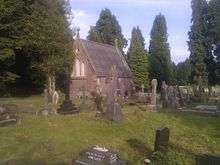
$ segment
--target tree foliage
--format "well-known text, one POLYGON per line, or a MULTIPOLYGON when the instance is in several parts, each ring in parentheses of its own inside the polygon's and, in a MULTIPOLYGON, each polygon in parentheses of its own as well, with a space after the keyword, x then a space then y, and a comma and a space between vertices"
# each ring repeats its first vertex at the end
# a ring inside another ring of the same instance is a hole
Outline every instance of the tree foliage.
POLYGON ((205 85, 207 84, 207 74, 206 69, 205 58, 207 53, 205 37, 206 29, 207 28, 205 19, 207 14, 207 4, 206 0, 192 0, 191 4, 192 6, 192 24, 191 29, 189 33, 189 37, 190 41, 189 42, 190 58, 192 73, 191 72, 192 82, 195 84, 200 86, 200 88, 205 85))
POLYGON ((190 82, 191 67, 189 59, 187 59, 183 62, 181 62, 177 64, 176 69, 176 78, 177 84, 181 86, 188 85, 190 82))
POLYGON ((150 57, 149 55, 150 69, 150 76, 152 79, 154 78, 158 80, 160 85, 161 83, 161 81, 165 81, 169 84, 172 82, 173 76, 172 66, 171 61, 169 45, 168 41, 167 26, 165 18, 162 14, 158 14, 160 15, 157 15, 154 21, 153 26, 151 32, 151 38, 150 42, 149 51, 150 57))
POLYGON ((207 21, 208 27, 208 38, 209 43, 208 47, 210 51, 208 52, 207 61, 209 77, 209 82, 211 85, 220 84, 220 1, 218 0, 211 0, 210 2, 209 0, 208 13, 207 21))
POLYGON ((5 63, 7 67, 3 68, 4 72, 9 72, 14 73, 20 77, 17 82, 25 87, 28 83, 34 85, 38 83, 42 86, 43 81, 45 81, 45 76, 68 72, 70 71, 70 65, 72 57, 72 33, 68 25, 67 17, 70 12, 69 4, 64 0, 43 0, 39 1, 35 0, 1 0, 0 5, 0 12, 2 13, 0 16, 0 51, 1 55, 0 62, 5 63), (10 64, 6 61, 10 61, 10 64))
POLYGON ((109 9, 105 9, 101 11, 98 21, 96 22, 96 26, 92 27, 91 28, 88 35, 87 39, 90 40, 107 44, 114 45, 117 38, 118 42, 118 45, 121 50, 127 46, 127 41, 124 37, 120 26, 115 16, 116 15, 113 15, 109 9))
POLYGON ((136 87, 140 88, 143 84, 145 87, 145 89, 147 89, 149 85, 149 80, 148 75, 149 77, 148 68, 148 58, 147 53, 145 49, 144 39, 140 30, 139 27, 134 27, 132 30, 132 35, 131 42, 128 54, 129 54, 129 57, 128 62, 130 67, 133 74, 133 80, 136 86, 136 87))

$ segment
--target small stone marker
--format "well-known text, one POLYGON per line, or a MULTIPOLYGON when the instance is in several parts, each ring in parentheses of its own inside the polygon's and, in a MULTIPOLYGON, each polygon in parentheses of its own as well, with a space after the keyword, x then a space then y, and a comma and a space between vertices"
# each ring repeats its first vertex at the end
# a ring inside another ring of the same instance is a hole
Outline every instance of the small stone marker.
POLYGON ((151 163, 151 160, 149 159, 145 159, 144 162, 146 165, 151 163))
POLYGON ((167 150, 168 148, 169 139, 169 135, 170 133, 169 128, 165 127, 161 127, 163 128, 158 128, 156 131, 155 146, 154 150, 156 151, 167 150))
POLYGON ((73 165, 125 165, 125 162, 119 159, 119 156, 111 151, 105 148, 103 148, 96 146, 97 147, 92 147, 92 148, 81 152, 78 159, 77 159, 73 161, 73 165))
POLYGON ((197 155, 196 158, 196 165, 220 165, 220 156, 218 155, 205 154, 203 155, 197 155))
POLYGON ((12 104, 5 104, 7 105, 0 106, 0 126, 4 126, 9 124, 13 124, 17 122, 17 106, 12 104))

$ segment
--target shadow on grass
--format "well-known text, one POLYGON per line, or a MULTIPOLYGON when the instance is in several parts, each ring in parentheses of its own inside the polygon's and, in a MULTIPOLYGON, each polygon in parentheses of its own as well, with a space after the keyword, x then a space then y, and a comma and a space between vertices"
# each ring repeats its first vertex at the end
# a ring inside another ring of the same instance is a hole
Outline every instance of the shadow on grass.
POLYGON ((128 139, 127 142, 134 151, 138 153, 138 155, 143 156, 149 155, 153 152, 152 151, 149 146, 142 142, 141 140, 137 139, 128 139))
MULTIPOLYGON (((170 117, 171 116, 181 120, 185 125, 190 126, 193 124, 194 125, 200 128, 206 127, 210 127, 213 128, 217 133, 220 127, 220 121, 219 123, 220 117, 218 116, 207 116, 190 112, 180 112, 173 110, 174 111, 160 110, 159 114, 160 112, 168 117, 170 117)), ((219 135, 220 137, 220 133, 219 131, 219 135)))

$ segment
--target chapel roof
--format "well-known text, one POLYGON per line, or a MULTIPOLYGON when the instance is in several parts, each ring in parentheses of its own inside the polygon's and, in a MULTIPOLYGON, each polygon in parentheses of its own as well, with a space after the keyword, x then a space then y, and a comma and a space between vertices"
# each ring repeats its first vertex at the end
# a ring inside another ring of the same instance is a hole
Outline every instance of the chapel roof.
POLYGON ((130 69, 125 59, 125 58, 117 47, 111 45, 99 43, 91 41, 80 39, 76 39, 76 42, 79 42, 81 46, 84 50, 85 51, 86 57, 92 66, 97 76, 104 77, 109 76, 112 66, 115 65, 117 69, 118 75, 118 77, 125 78, 131 78, 132 76, 130 69))

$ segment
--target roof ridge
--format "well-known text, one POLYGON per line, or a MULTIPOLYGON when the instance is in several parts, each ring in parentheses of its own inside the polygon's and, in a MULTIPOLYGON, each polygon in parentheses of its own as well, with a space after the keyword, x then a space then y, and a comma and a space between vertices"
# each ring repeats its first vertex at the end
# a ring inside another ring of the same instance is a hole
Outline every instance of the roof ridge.
POLYGON ((102 45, 103 46, 116 48, 117 47, 109 44, 106 44, 102 43, 89 40, 83 39, 79 39, 87 42, 90 42, 98 45, 102 45))

